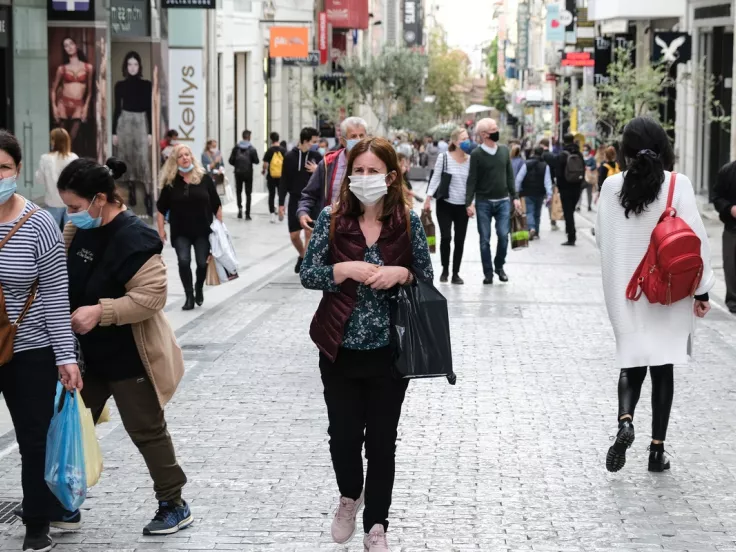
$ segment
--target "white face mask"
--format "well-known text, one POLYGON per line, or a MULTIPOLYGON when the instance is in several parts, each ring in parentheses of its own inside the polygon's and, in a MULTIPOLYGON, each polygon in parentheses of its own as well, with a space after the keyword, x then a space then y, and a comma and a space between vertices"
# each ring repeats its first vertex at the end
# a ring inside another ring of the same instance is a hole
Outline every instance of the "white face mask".
POLYGON ((348 177, 350 181, 349 186, 350 191, 354 194, 363 205, 370 206, 374 205, 380 201, 388 192, 388 187, 386 183, 387 174, 379 174, 377 175, 353 175, 348 177))

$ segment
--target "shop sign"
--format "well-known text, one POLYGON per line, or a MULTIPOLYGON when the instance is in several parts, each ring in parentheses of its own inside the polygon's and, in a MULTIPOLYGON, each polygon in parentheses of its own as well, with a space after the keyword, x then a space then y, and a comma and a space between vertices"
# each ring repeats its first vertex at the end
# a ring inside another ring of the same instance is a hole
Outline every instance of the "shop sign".
POLYGON ((203 51, 199 49, 172 49, 169 52, 170 85, 169 90, 169 127, 178 131, 178 141, 188 146, 196 154, 204 149, 206 137, 204 94, 203 88, 205 76, 203 70, 203 51))
POLYGON ((282 62, 283 66, 306 67, 316 67, 320 65, 320 52, 315 50, 316 51, 309 51, 307 58, 283 57, 282 62))
POLYGON ((319 13, 318 20, 318 38, 319 60, 319 64, 326 64, 328 60, 328 30, 327 13, 323 11, 319 13))
POLYGON ((403 7, 403 33, 405 46, 411 48, 421 47, 423 43, 422 7, 420 0, 404 0, 403 7))
POLYGON ((366 30, 369 25, 369 15, 368 0, 325 0, 325 9, 329 23, 336 29, 359 29, 366 30))
POLYGON ((7 48, 9 44, 8 43, 9 30, 10 22, 9 13, 9 9, 0 8, 0 48, 7 48))
POLYGON ((163 0, 163 8, 189 8, 212 9, 216 9, 216 0, 163 0))
POLYGON ((546 40, 549 42, 564 42, 565 38, 565 27, 562 21, 560 11, 560 7, 558 3, 547 4, 546 25, 546 40))
POLYGON ((691 58, 692 52, 691 37, 689 34, 680 32, 660 32, 654 34, 652 53, 652 62, 663 62, 669 64, 687 63, 691 58))
POLYGON ((570 67, 594 67, 595 63, 593 57, 590 52, 568 52, 563 54, 561 62, 561 66, 570 67))
POLYGON ((309 54, 309 31, 308 27, 270 27, 270 37, 269 56, 273 58, 283 57, 300 58, 307 58, 309 54))
POLYGON ((141 0, 113 0, 110 7, 111 27, 111 33, 116 36, 144 37, 149 35, 149 18, 148 3, 141 0))
POLYGON ((518 70, 523 73, 527 68, 528 62, 529 40, 529 31, 530 9, 529 4, 525 2, 518 5, 517 22, 518 39, 517 46, 517 60, 518 70))

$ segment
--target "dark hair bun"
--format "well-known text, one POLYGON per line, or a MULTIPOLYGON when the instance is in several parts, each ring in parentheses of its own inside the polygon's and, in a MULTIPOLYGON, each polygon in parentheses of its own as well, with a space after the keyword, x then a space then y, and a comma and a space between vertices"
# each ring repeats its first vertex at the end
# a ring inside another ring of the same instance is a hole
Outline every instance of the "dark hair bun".
POLYGON ((112 174, 113 179, 116 180, 125 174, 127 170, 126 164, 122 161, 113 157, 107 159, 105 164, 110 170, 112 174))

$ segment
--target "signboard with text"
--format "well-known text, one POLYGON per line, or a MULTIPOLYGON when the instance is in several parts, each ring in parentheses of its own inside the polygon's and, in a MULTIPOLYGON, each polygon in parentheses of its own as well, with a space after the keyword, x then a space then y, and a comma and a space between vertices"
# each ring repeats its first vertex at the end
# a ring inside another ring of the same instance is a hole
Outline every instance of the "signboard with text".
POLYGON ((216 0, 163 0, 163 8, 189 8, 212 9, 216 9, 216 0))
POLYGON ((149 32, 149 8, 148 3, 144 0, 112 0, 110 7, 110 28, 112 35, 119 36, 142 37, 148 36, 149 32))
POLYGON ((308 57, 309 53, 309 31, 308 27, 270 27, 270 34, 269 56, 273 58, 281 57, 304 58, 308 57))
POLYGON ((516 59, 519 72, 523 73, 527 69, 528 63, 529 39, 529 27, 530 11, 529 4, 525 2, 518 5, 517 21, 518 27, 517 26, 518 33, 517 54, 516 59))
POLYGON ((169 53, 169 69, 170 73, 169 100, 169 128, 177 130, 178 134, 178 142, 188 145, 196 155, 204 149, 206 139, 205 108, 203 84, 205 77, 203 70, 203 51, 199 49, 178 49, 170 48, 169 53))
POLYGON ((326 64, 328 60, 328 28, 327 13, 323 11, 318 14, 318 40, 319 58, 320 64, 326 64))
POLYGON ((403 0, 403 36, 405 46, 410 48, 421 47, 423 43, 422 7, 421 0, 403 0))
POLYGON ((320 51, 309 51, 307 58, 283 57, 282 62, 283 66, 308 67, 316 67, 320 65, 320 51))

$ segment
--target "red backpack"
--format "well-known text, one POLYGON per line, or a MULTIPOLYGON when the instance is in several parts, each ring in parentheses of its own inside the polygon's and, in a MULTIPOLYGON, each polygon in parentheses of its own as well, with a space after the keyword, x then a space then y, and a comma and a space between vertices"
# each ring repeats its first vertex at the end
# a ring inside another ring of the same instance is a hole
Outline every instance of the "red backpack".
POLYGON ((627 287, 626 294, 629 300, 638 301, 642 293, 648 298, 649 302, 670 305, 687 297, 693 296, 700 282, 703 272, 703 262, 701 256, 701 240, 684 220, 678 217, 676 211, 672 206, 676 177, 676 173, 672 172, 666 209, 652 233, 649 248, 627 287))

